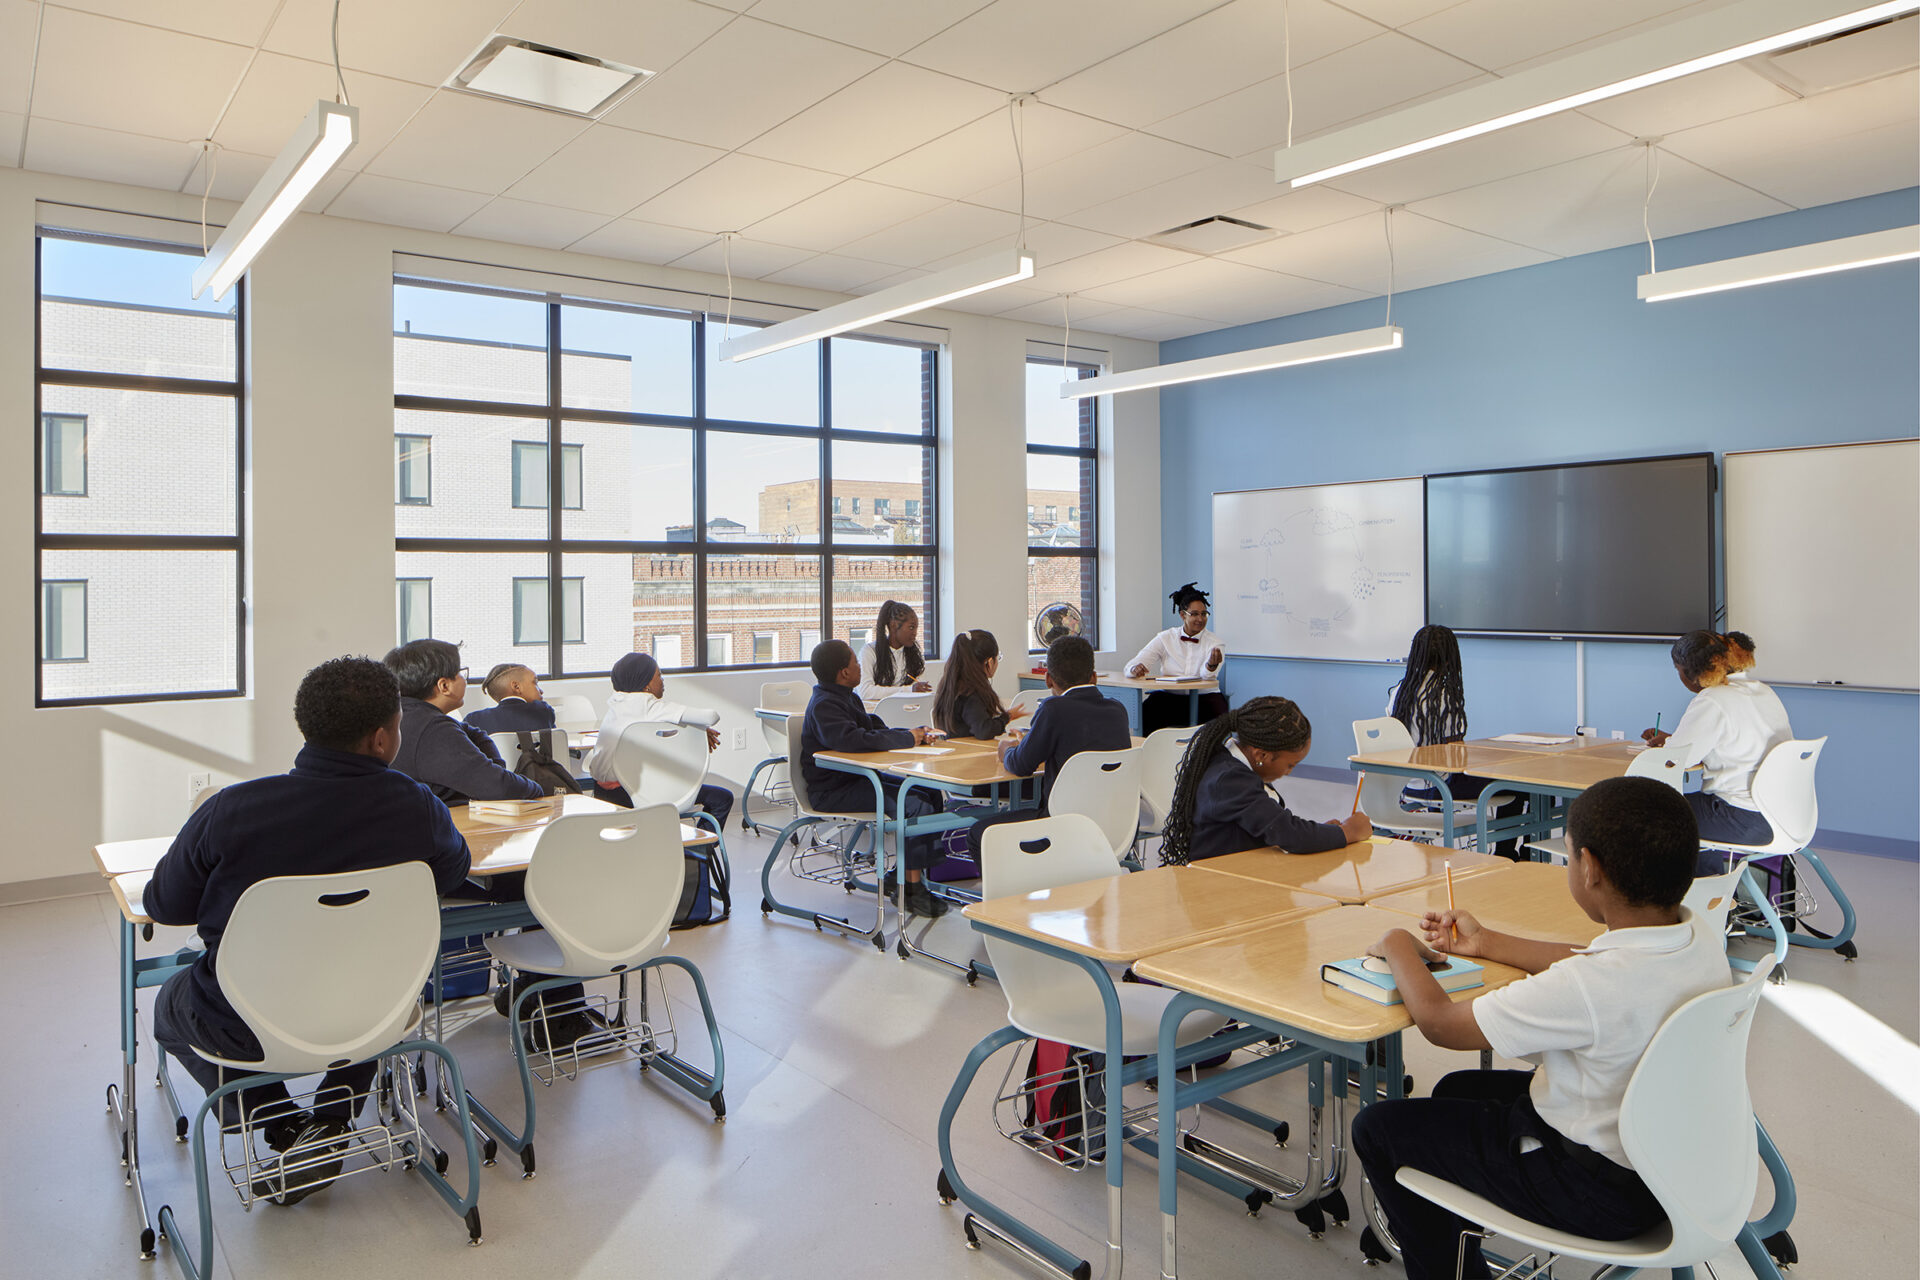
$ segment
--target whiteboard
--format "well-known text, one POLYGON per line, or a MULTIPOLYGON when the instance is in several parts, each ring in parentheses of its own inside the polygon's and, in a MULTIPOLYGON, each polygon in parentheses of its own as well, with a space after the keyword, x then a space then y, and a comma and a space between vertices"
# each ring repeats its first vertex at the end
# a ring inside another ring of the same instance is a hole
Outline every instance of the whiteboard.
POLYGON ((1214 591, 1219 630, 1233 654, 1357 661, 1401 661, 1425 617, 1424 490, 1420 477, 1214 494, 1213 505, 1214 591))
POLYGON ((1756 642, 1756 674, 1763 680, 1788 683, 1836 683, 1898 689, 1920 689, 1920 440, 1726 454, 1724 458, 1728 628, 1747 632, 1756 642))

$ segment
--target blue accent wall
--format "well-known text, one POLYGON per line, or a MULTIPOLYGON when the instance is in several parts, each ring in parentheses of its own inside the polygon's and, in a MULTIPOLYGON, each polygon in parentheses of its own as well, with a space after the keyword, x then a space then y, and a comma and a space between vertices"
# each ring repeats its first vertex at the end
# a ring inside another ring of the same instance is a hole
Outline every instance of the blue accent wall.
MULTIPOLYGON (((1403 351, 1162 389, 1161 418, 1164 589, 1211 576, 1211 496, 1214 492, 1665 453, 1764 449, 1915 435, 1920 420, 1920 264, 1903 263, 1652 305, 1636 300, 1636 277, 1647 269, 1644 244, 1404 293, 1393 300, 1393 318, 1407 332, 1403 351)), ((1782 688, 1797 736, 1830 736, 1819 774, 1824 846, 1920 858, 1920 699, 1910 695, 1782 688)), ((1469 712, 1476 734, 1528 729, 1571 731, 1575 717, 1574 646, 1568 642, 1468 638, 1462 643, 1469 712)), ((1345 774, 1350 720, 1381 714, 1398 667, 1236 658, 1227 667, 1233 701, 1276 692, 1298 700, 1318 727, 1308 767, 1345 774)), ((1920 191, 1909 189, 1662 240, 1657 251, 1663 269, 1920 222, 1920 191)), ((1604 732, 1675 724, 1688 701, 1659 644, 1588 643, 1588 721, 1604 732)), ((1376 299, 1162 343, 1162 360, 1170 362, 1380 325, 1384 304, 1376 299)), ((1216 624, 1231 644, 1235 619, 1223 608, 1216 624)), ((1767 636, 1757 635, 1763 676, 1767 636)))

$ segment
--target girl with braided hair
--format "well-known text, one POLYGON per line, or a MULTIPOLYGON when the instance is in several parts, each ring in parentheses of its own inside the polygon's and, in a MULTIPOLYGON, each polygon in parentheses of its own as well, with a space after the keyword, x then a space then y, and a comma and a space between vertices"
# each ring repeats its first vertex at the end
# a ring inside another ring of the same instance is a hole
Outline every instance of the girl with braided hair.
POLYGON ((932 687, 924 678, 927 666, 917 639, 919 622, 916 611, 909 604, 889 599, 881 604, 871 641, 863 646, 858 656, 864 677, 858 687, 859 698, 869 702, 876 701, 890 693, 908 689, 921 693, 930 692, 932 687))
MULTIPOLYGON (((1449 628, 1435 624, 1417 630, 1410 645, 1404 678, 1391 690, 1387 713, 1407 727, 1416 747, 1463 741, 1468 728, 1460 652, 1456 636, 1449 628)), ((1490 779, 1462 773, 1448 778, 1449 793, 1455 801, 1477 800, 1490 783, 1490 779)), ((1438 805, 1441 798, 1438 788, 1419 780, 1404 787, 1403 798, 1416 804, 1438 805)), ((1493 814, 1499 818, 1516 816, 1525 810, 1525 801, 1515 798, 1496 807, 1493 814)), ((1493 851, 1511 859, 1519 859, 1518 841, 1510 840, 1498 843, 1493 851)))
MULTIPOLYGON (((1771 825, 1755 806, 1750 788, 1757 767, 1774 745, 1794 737, 1785 708, 1772 689, 1747 674, 1754 665, 1754 642, 1746 633, 1698 630, 1679 637, 1669 654, 1680 682, 1695 695, 1670 735, 1648 728, 1641 737, 1654 747, 1664 746, 1684 765, 1704 765, 1703 789, 1685 796, 1694 813, 1702 840, 1748 845, 1768 844, 1774 837, 1771 825)), ((1702 851, 1696 868, 1699 874, 1712 874, 1723 868, 1724 853, 1702 851)))
POLYGON ((1254 848, 1275 847, 1289 853, 1311 853, 1340 848, 1369 838, 1373 826, 1359 812, 1339 821, 1311 822, 1292 813, 1271 787, 1303 761, 1311 746, 1311 724, 1295 703, 1283 697, 1260 697, 1207 723, 1194 736, 1181 763, 1165 831, 1161 862, 1174 865, 1254 848))

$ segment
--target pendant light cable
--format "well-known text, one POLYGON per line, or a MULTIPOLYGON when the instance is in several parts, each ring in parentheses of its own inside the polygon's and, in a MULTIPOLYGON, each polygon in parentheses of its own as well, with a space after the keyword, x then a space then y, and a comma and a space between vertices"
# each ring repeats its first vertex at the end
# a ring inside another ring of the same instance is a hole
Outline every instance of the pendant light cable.
POLYGON ((1646 149, 1645 164, 1645 196, 1643 204, 1643 228, 1649 252, 1649 273, 1656 273, 1654 240, 1650 227, 1650 205, 1660 177, 1659 154, 1654 140, 1647 140, 1644 145, 1646 149))

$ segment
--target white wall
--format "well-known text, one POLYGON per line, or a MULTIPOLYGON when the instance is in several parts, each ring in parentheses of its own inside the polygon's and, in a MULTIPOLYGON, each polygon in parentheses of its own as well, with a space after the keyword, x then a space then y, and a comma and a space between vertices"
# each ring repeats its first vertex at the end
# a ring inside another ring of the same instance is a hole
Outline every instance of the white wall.
MULTIPOLYGON (((0 581, 15 584, 0 617, 0 651, 13 675, 0 690, 0 775, 31 792, 0 855, 0 884, 90 873, 94 843, 174 831, 188 811, 187 775, 207 771, 217 783, 283 771, 301 743, 290 713, 293 689, 308 668, 339 653, 384 653, 394 634, 392 253, 406 252, 718 293, 723 283, 701 274, 309 215, 290 224, 252 272, 248 383, 249 698, 124 706, 34 709, 32 431, 0 432, 0 471, 15 488, 0 510, 0 581)), ((953 332, 943 384, 943 625, 988 626, 1017 654, 1025 637, 1023 399, 1025 341, 1063 336, 1045 326, 989 320, 958 312, 928 316, 953 332)), ((1106 413, 1101 633, 1127 654, 1159 625, 1158 397, 1135 395, 1106 413)), ((12 423, 30 422, 33 399, 35 201, 41 200, 180 219, 183 242, 197 233, 198 201, 184 195, 0 169, 0 398, 12 423)), ((762 680, 807 676, 784 671, 673 678, 677 697, 721 708, 725 728, 745 727, 747 747, 735 751, 730 731, 713 763, 716 777, 742 784, 766 747, 751 713, 762 680)), ((1156 362, 1156 345, 1076 332, 1076 344, 1107 348, 1119 370, 1156 362)), ((755 284, 756 297, 816 307, 839 299, 814 291, 755 284)), ((604 681, 554 681, 553 692, 581 692, 604 706, 604 681)), ((1010 691, 1018 661, 1002 674, 1010 691)))

